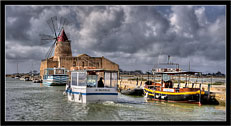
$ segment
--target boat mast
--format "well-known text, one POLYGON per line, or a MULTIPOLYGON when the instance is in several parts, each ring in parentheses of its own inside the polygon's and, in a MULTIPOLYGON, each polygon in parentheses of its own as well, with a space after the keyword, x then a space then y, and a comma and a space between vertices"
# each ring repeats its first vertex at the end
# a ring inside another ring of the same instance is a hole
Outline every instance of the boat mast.
MULTIPOLYGON (((192 75, 189 75, 188 85, 190 82, 190 76, 192 75)), ((189 72, 190 70, 190 59, 189 61, 189 72)))
POLYGON ((17 62, 17 75, 18 73, 18 60, 17 62))
POLYGON ((20 75, 19 74, 18 69, 18 59, 16 59, 17 63, 17 71, 16 76, 20 75))

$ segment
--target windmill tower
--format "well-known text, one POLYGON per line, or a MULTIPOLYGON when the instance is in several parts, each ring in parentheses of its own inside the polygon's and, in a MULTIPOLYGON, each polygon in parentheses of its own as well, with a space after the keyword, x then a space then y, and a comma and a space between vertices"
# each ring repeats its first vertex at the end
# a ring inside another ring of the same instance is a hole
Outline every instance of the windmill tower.
POLYGON ((61 17, 58 23, 57 18, 58 17, 51 17, 47 22, 51 30, 53 35, 40 34, 41 40, 41 44, 45 44, 53 42, 51 46, 46 54, 45 59, 47 59, 52 58, 53 52, 54 54, 53 60, 55 61, 59 61, 60 58, 65 57, 72 57, 71 45, 71 41, 68 39, 67 35, 64 30, 64 26, 68 25, 69 24, 67 20, 67 19, 61 17))
POLYGON ((69 41, 64 30, 63 28, 59 37, 58 35, 58 37, 56 43, 54 54, 54 60, 56 60, 60 58, 61 57, 65 57, 69 56, 72 57, 71 45, 70 40, 69 41))

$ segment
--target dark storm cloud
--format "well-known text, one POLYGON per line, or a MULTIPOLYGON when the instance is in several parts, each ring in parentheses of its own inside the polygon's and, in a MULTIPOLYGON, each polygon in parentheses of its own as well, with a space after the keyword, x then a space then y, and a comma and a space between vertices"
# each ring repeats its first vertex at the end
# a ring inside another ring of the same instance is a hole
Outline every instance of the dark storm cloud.
POLYGON ((23 8, 19 10, 21 11, 16 11, 19 9, 17 9, 12 6, 10 6, 6 7, 6 39, 7 40, 17 40, 28 41, 30 36, 29 37, 26 33, 26 31, 28 31, 30 27, 29 20, 31 17, 32 16, 27 13, 28 12, 28 8, 23 8))
POLYGON ((65 31, 70 34, 73 56, 82 53, 86 53, 92 56, 104 56, 119 64, 122 68, 128 68, 129 66, 137 66, 137 68, 142 68, 139 64, 146 65, 145 69, 149 67, 151 70, 152 64, 158 60, 158 58, 164 60, 166 55, 170 55, 176 59, 181 63, 186 63, 185 60, 189 58, 197 64, 203 57, 204 61, 203 63, 207 68, 211 64, 218 62, 219 65, 225 62, 225 30, 226 26, 225 17, 225 6, 6 6, 6 57, 9 59, 19 58, 26 59, 33 59, 38 60, 43 58, 51 43, 51 42, 46 45, 40 45, 39 33, 52 34, 46 22, 51 16, 66 17, 72 24, 66 27, 65 26, 65 31), (209 13, 211 10, 213 14, 209 13))

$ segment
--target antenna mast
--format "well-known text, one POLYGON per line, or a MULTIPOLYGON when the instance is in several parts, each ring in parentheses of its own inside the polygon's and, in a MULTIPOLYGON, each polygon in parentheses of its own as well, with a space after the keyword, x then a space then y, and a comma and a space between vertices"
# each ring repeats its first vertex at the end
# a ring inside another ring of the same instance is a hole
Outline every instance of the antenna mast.
POLYGON ((18 60, 17 62, 17 75, 18 73, 18 60))
POLYGON ((159 64, 159 58, 162 52, 162 48, 160 48, 160 52, 158 56, 158 62, 156 66, 153 67, 157 67, 159 64))

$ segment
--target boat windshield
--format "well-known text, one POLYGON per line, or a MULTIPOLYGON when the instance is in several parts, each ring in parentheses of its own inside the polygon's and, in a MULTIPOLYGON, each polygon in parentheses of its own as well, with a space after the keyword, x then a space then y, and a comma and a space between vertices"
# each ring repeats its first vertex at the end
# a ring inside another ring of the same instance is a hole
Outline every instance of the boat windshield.
POLYGON ((66 74, 66 72, 64 68, 48 68, 44 70, 44 75, 62 75, 66 74))
POLYGON ((87 87, 96 87, 97 83, 97 80, 98 76, 96 75, 88 75, 87 78, 87 87))
POLYGON ((63 69, 55 69, 55 74, 65 74, 65 70, 63 69))
MULTIPOLYGON (((71 72, 71 85, 76 86, 82 86, 93 87, 97 87, 99 78, 98 79, 98 75, 90 75, 86 72, 88 71, 74 71, 76 72, 71 72)), ((118 74, 117 72, 104 72, 104 87, 109 88, 117 88, 117 84, 118 74)))
POLYGON ((87 72, 72 72, 71 75, 71 81, 73 86, 86 86, 87 78, 87 72))

